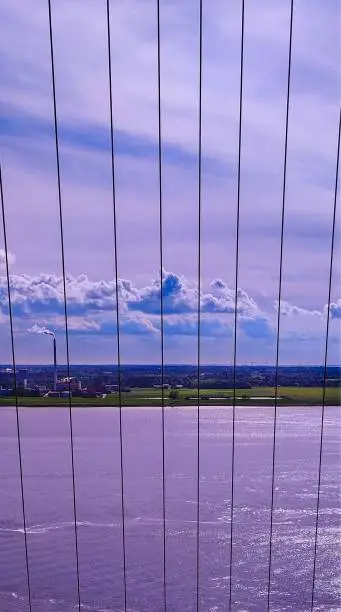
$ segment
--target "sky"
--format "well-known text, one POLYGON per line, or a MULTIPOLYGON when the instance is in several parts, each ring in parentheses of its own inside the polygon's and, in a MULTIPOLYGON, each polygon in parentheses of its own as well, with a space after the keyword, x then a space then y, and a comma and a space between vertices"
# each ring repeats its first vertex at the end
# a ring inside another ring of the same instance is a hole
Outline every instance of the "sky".
MULTIPOLYGON (((198 255, 199 36, 199 0, 160 0, 163 271, 160 266, 157 53, 157 0, 111 0, 112 84, 116 190, 118 294, 121 360, 125 363, 159 363, 161 358, 160 294, 164 299, 164 358, 166 363, 197 363, 198 255)), ((59 362, 66 362, 64 303, 47 1, 2 0, 0 11, 0 152, 7 237, 16 362, 21 363, 51 363, 51 338, 31 331, 42 325, 56 332, 59 362)), ((60 155, 61 185, 70 363, 117 363, 116 302, 106 0, 51 0, 60 155)), ((283 251, 283 271, 280 313, 279 364, 322 364, 324 359, 340 101, 339 39, 340 7, 338 0, 295 0, 294 5, 283 251)), ((240 206, 237 320, 237 363, 274 364, 276 348, 290 13, 290 1, 245 0, 243 92, 240 173, 240 206)), ((236 243, 241 27, 241 0, 203 0, 203 28, 200 327, 200 358, 202 363, 232 364, 234 345, 236 243)), ((340 364, 341 298, 341 211, 338 193, 331 298, 328 364, 340 364)), ((12 363, 3 230, 0 226, 0 363, 12 363)))

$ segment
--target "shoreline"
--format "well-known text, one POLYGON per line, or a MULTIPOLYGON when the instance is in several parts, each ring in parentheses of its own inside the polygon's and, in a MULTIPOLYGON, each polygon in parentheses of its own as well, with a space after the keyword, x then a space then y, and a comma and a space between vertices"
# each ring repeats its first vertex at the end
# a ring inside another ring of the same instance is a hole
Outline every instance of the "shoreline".
POLYGON ((69 407, 71 402, 71 407, 111 408, 126 407, 135 408, 190 407, 194 408, 198 406, 207 407, 225 407, 233 406, 248 407, 248 406, 273 408, 276 402, 278 407, 289 406, 341 406, 341 389, 337 387, 327 387, 324 391, 323 387, 280 387, 277 391, 277 397, 273 387, 255 387, 247 389, 236 389, 235 396, 232 389, 201 389, 199 403, 196 389, 182 389, 176 392, 176 397, 170 397, 170 390, 165 390, 163 398, 160 389, 150 388, 134 388, 130 391, 125 391, 121 393, 105 394, 98 397, 90 397, 74 396, 69 397, 8 396, 0 396, 0 406, 9 406, 44 408, 69 407))
MULTIPOLYGON (((160 403, 121 403, 121 409, 131 408, 140 409, 160 409, 163 407, 166 409, 176 409, 191 408, 195 409, 200 408, 230 408, 234 406, 240 408, 265 408, 274 409, 274 402, 258 402, 236 401, 235 403, 231 402, 219 403, 204 402, 196 403, 183 403, 185 402, 173 403, 165 402, 164 404, 160 403)), ((36 402, 32 403, 22 402, 18 402, 18 408, 36 409, 45 408, 65 408, 69 409, 70 405, 69 402, 51 403, 42 403, 36 402)), ((71 408, 83 408, 120 409, 119 403, 81 402, 77 402, 71 401, 71 408)), ((318 407, 322 408, 322 402, 299 402, 295 401, 287 402, 277 402, 277 408, 286 407, 302 408, 307 407, 318 407)), ((16 408, 16 402, 6 402, 0 401, 0 410, 3 408, 16 408)), ((341 407, 341 403, 331 401, 323 403, 325 407, 341 407)))
MULTIPOLYGON (((71 411, 84 410, 112 411, 119 410, 119 405, 82 405, 71 405, 71 411)), ((69 411, 69 405, 18 405, 18 410, 52 410, 57 409, 69 411)), ((154 405, 121 405, 122 411, 131 410, 162 410, 162 406, 154 405)), ((285 408, 290 408, 294 409, 305 408, 310 409, 314 408, 322 410, 322 404, 283 404, 277 406, 278 409, 285 408)), ((251 409, 255 410, 265 408, 274 411, 274 405, 248 404, 249 405, 235 404, 235 409, 251 409)), ((198 405, 167 405, 163 406, 165 411, 174 410, 198 410, 198 405)), ((199 404, 199 410, 220 410, 233 408, 232 404, 220 405, 215 405, 199 404)), ((12 410, 15 411, 16 409, 15 405, 0 404, 0 411, 12 410)), ((324 407, 334 409, 341 408, 341 404, 325 404, 324 407)))

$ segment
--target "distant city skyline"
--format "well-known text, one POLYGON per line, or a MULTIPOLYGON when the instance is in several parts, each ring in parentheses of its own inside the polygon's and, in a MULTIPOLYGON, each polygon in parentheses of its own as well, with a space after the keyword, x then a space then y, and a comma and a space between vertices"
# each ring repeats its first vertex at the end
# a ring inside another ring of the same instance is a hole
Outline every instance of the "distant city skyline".
MULTIPOLYGON (((14 319, 15 349, 17 363, 50 363, 50 342, 29 331, 36 324, 56 331, 59 362, 65 363, 64 315, 47 3, 3 1, 0 11, 1 160, 14 319)), ((116 363, 113 212, 111 185, 110 129, 105 2, 83 2, 81 10, 66 0, 52 2, 58 123, 60 136, 61 181, 71 363, 116 363)), ((294 10, 288 145, 287 188, 285 206, 283 275, 279 358, 281 364, 322 364, 324 356, 339 111, 339 59, 337 53, 339 10, 337 1, 302 0, 294 10)), ((115 133, 115 159, 121 352, 122 363, 156 363, 160 361, 160 289, 156 1, 112 3, 113 117, 115 133)), ((290 4, 250 0, 245 6, 245 26, 241 174, 237 363, 275 363, 279 263, 290 4)), ((167 363, 196 363, 197 357, 198 169, 198 2, 161 2, 161 55, 164 305, 165 359, 167 363)), ((203 2, 204 18, 203 39, 201 311, 201 362, 216 364, 233 362, 234 288, 236 241, 241 3, 203 2)), ((341 216, 338 196, 328 351, 328 364, 341 363, 341 216)), ((7 286, 3 233, 0 223, 0 363, 11 363, 7 286)))

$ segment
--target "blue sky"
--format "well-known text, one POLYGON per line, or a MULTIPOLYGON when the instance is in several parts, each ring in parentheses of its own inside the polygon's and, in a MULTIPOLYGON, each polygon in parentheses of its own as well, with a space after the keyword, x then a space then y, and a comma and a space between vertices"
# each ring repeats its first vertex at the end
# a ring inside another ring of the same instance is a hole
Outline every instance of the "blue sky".
MULTIPOLYGON (((111 189, 110 128, 106 34, 106 3, 102 0, 60 0, 52 2, 55 50, 57 106, 60 133, 61 177, 70 336, 70 354, 72 362, 116 362, 113 223, 111 189)), ((16 357, 21 362, 48 362, 51 356, 47 338, 28 332, 35 323, 56 330, 60 362, 65 359, 60 243, 47 2, 4 0, 0 8, 1 156, 13 298, 16 357)), ((323 359, 339 109, 338 26, 341 12, 337 1, 302 0, 295 3, 294 18, 281 318, 280 363, 321 363, 323 359)), ((122 358, 126 363, 160 361, 160 281, 157 142, 158 138, 156 0, 118 0, 112 3, 112 68, 115 140, 120 322, 122 358)), ((275 353, 279 258, 290 3, 249 0, 245 3, 245 47, 241 174, 239 284, 237 354, 240 363, 274 363, 275 353)), ((165 358, 166 362, 196 362, 198 219, 198 7, 198 1, 161 0, 161 65, 164 252, 165 358)), ((236 227, 241 1, 203 0, 203 73, 202 276, 201 280, 202 334, 201 358, 204 363, 231 363, 233 352, 235 241, 236 227)), ((340 363, 340 206, 338 202, 332 298, 329 363, 340 363)), ((3 236, 0 230, 0 362, 10 362, 8 303, 3 250, 3 236)))

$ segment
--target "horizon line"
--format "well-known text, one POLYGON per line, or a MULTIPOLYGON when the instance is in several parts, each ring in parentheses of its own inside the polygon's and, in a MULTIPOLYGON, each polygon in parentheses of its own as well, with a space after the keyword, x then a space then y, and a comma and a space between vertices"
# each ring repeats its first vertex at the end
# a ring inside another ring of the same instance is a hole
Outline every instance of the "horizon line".
MULTIPOLYGON (((120 365, 108 363, 70 363, 70 367, 110 367, 114 368, 123 367, 161 367, 161 363, 122 363, 121 361, 120 365)), ((320 367, 325 368, 324 364, 287 364, 283 363, 278 365, 278 368, 287 367, 313 368, 320 367)), ((247 367, 251 368, 268 367, 277 368, 275 363, 260 364, 253 363, 249 364, 236 364, 236 367, 247 367)), ((52 363, 24 363, 16 363, 16 368, 23 367, 36 367, 40 366, 47 367, 54 367, 52 363)), ((171 363, 164 363, 164 366, 171 367, 190 367, 199 368, 197 363, 171 363)), ((199 367, 218 367, 233 368, 234 364, 201 363, 199 367)), ((13 364, 7 363, 1 363, 0 368, 13 368, 13 364)), ((341 364, 332 363, 327 365, 327 368, 334 367, 341 368, 341 364)), ((67 367, 67 362, 58 364, 59 367, 67 367)))

